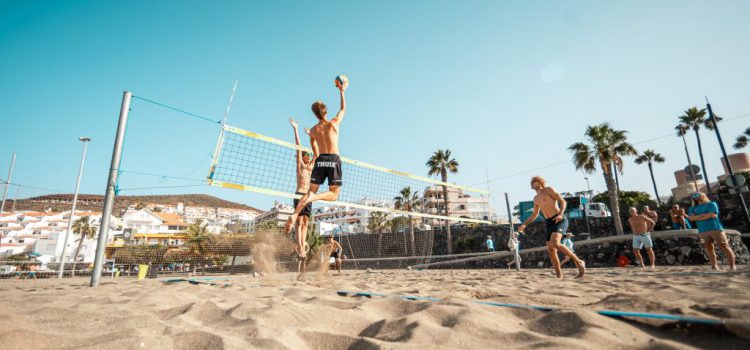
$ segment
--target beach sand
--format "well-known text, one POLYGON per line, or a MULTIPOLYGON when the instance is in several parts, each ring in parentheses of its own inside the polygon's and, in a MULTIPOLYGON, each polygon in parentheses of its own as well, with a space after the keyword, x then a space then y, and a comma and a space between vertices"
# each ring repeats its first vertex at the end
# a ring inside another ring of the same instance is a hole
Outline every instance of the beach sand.
POLYGON ((88 288, 88 278, 27 281, 0 281, 0 343, 3 349, 50 349, 67 348, 108 349, 237 349, 259 348, 280 349, 470 349, 493 348, 660 349, 710 348, 719 349, 749 349, 750 339, 746 326, 750 320, 750 266, 741 266, 737 272, 712 273, 706 266, 689 267, 659 267, 654 271, 644 272, 638 269, 591 269, 584 279, 574 279, 574 270, 566 269, 568 278, 562 281, 554 279, 551 270, 406 270, 346 271, 341 275, 308 273, 304 281, 297 281, 295 274, 216 276, 219 285, 197 285, 181 282, 168 285, 160 281, 104 277, 99 288, 88 288), (719 329, 705 326, 680 326, 660 321, 610 319, 595 312, 602 309, 662 313, 728 319, 737 325, 719 329), (439 301, 411 301, 393 297, 354 297, 337 295, 336 290, 371 291, 393 295, 413 295, 446 298, 439 301), (472 300, 552 306, 561 308, 552 312, 481 305, 472 300))

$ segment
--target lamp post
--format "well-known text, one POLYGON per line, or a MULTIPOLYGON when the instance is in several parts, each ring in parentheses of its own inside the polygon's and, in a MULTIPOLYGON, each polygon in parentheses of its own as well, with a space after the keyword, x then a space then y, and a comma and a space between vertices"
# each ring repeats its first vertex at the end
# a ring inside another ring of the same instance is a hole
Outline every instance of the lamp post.
MULTIPOLYGON (((587 207, 588 206, 584 205, 583 212, 585 220, 586 223, 589 236, 590 238, 591 232, 588 215, 587 211, 587 207)), ((589 198, 590 201, 592 198, 592 192, 590 186, 589 179, 588 177, 584 177, 585 181, 586 180, 589 198)))
MULTIPOLYGON (((58 272, 58 278, 62 278, 64 270, 64 263, 65 255, 70 238, 73 222, 73 218, 75 213, 81 178, 85 161, 88 142, 92 139, 85 137, 79 137, 79 139, 83 144, 83 151, 78 174, 74 193, 72 206, 65 237, 63 246, 60 258, 60 264, 58 272)), ((75 267, 75 261, 73 261, 74 265, 75 267)))
MULTIPOLYGON (((722 152, 723 158, 730 176, 731 180, 733 184, 737 190, 740 200, 741 207, 747 224, 750 225, 750 216, 747 205, 744 199, 742 191, 738 187, 739 187, 732 167, 727 155, 719 130, 717 120, 715 115, 713 114, 711 106, 706 96, 707 107, 709 114, 710 120, 712 121, 719 145, 722 152)), ((710 183, 707 178, 706 182, 708 187, 710 187, 710 183)), ((705 168, 704 171, 705 174, 705 168)))

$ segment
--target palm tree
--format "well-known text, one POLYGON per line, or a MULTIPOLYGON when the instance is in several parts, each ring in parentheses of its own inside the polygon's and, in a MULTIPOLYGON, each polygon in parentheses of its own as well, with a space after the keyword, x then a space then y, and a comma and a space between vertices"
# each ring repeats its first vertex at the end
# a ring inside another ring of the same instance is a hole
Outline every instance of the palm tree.
POLYGON ((613 172, 622 172, 623 165, 622 156, 628 156, 637 155, 635 148, 627 142, 627 131, 613 129, 607 122, 596 126, 588 126, 585 134, 588 139, 588 143, 580 142, 571 145, 568 149, 574 153, 573 158, 576 169, 581 169, 587 173, 595 173, 597 162, 603 172, 608 191, 608 196, 612 210, 616 233, 622 236, 623 231, 618 200, 619 194, 616 187, 613 172))
POLYGON ((640 155, 635 159, 636 164, 640 164, 647 163, 650 173, 656 197, 658 203, 661 208, 662 202, 659 197, 658 190, 656 185, 652 167, 652 162, 661 163, 665 162, 665 158, 660 154, 651 149, 647 149, 640 155))
POLYGON ((708 130, 713 130, 713 122, 706 118, 706 109, 702 109, 698 110, 697 107, 692 107, 685 111, 683 115, 678 117, 680 122, 677 127, 683 126, 687 129, 692 129, 695 133, 698 145, 699 154, 704 177, 706 180, 706 185, 707 195, 711 197, 710 181, 707 172, 702 151, 702 146, 699 134, 700 127, 705 126, 708 130))
MULTIPOLYGON (((88 238, 93 238, 96 232, 95 228, 90 225, 90 216, 85 216, 80 218, 74 222, 72 227, 72 231, 80 235, 78 245, 75 252, 72 260, 74 265, 73 271, 75 271, 75 264, 85 239, 88 238)), ((70 220, 72 220, 72 212, 71 214, 70 220)))
POLYGON ((387 214, 383 212, 371 211, 368 220, 368 230, 372 233, 378 233, 377 257, 381 257, 382 253, 382 240, 383 232, 387 231, 390 227, 391 221, 387 219, 387 214))
MULTIPOLYGON (((404 211, 411 212, 418 208, 421 204, 421 200, 418 193, 412 191, 410 187, 404 187, 400 192, 399 196, 394 197, 395 204, 394 202, 395 209, 404 211)), ((409 226, 412 255, 416 254, 415 248, 415 244, 414 227, 413 222, 412 215, 408 215, 409 220, 408 223, 409 226)))
POLYGON ((735 149, 741 149, 747 146, 750 141, 750 128, 747 128, 743 133, 743 134, 737 137, 734 146, 735 149))
POLYGON ((208 248, 210 239, 206 223, 205 225, 201 219, 197 219, 196 222, 188 226, 187 233, 187 245, 189 250, 193 257, 193 273, 197 273, 198 258, 203 256, 206 252, 208 248))
MULTIPOLYGON (((428 170, 428 175, 431 176, 439 174, 443 183, 447 183, 448 179, 448 172, 454 174, 458 172, 459 163, 455 159, 451 158, 451 153, 450 149, 442 150, 439 149, 432 155, 426 163, 428 170)), ((446 219, 447 247, 448 254, 452 254, 452 243, 450 227, 450 223, 446 219)), ((449 217, 449 206, 447 186, 442 185, 445 212, 445 216, 449 217)))
POLYGON ((700 191, 697 182, 697 177, 693 171, 693 166, 687 146, 685 138, 685 135, 690 128, 684 125, 680 124, 675 127, 677 136, 682 138, 687 159, 692 178, 695 192, 700 191))

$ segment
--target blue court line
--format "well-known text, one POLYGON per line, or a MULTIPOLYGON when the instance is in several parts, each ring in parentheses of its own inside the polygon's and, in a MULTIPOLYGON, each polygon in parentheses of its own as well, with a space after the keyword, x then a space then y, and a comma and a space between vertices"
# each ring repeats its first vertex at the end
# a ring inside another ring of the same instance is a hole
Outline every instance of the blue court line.
MULTIPOLYGON (((688 323, 712 325, 723 325, 727 321, 720 319, 710 319, 664 314, 633 312, 610 310, 598 310, 597 313, 604 316, 619 318, 625 317, 655 319, 672 321, 684 323, 688 323)), ((471 302, 478 304, 500 307, 522 308, 539 310, 545 312, 555 311, 557 308, 541 306, 509 303, 503 303, 487 301, 472 300, 471 302)), ((390 295, 380 293, 366 292, 353 292, 344 290, 340 290, 336 293, 341 296, 360 296, 369 298, 374 296, 381 297, 389 297, 390 295)), ((444 299, 441 298, 405 295, 407 296, 393 295, 393 297, 397 297, 402 299, 411 300, 439 301, 444 299)))

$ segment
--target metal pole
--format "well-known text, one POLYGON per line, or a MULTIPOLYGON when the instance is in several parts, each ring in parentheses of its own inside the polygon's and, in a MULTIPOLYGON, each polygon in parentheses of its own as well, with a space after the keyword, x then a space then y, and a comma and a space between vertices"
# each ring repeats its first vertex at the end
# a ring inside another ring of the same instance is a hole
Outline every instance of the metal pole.
MULTIPOLYGON (((707 107, 709 114, 710 118, 713 123, 714 128, 723 156, 725 162, 731 179, 735 187, 738 185, 734 176, 733 168, 730 163, 723 143, 715 116, 712 111, 711 105, 706 97, 707 107)), ((745 217, 746 223, 750 226, 750 214, 748 213, 748 209, 741 191, 740 192, 738 187, 738 194, 740 199, 740 203, 745 217)))
MULTIPOLYGON (((86 156, 87 145, 91 138, 82 137, 78 139, 83 142, 83 151, 78 174, 75 187, 73 201, 66 232, 64 243, 60 257, 60 264, 58 272, 58 278, 63 278, 64 266, 64 261, 67 248, 70 239, 73 222, 73 218, 75 213, 80 184, 81 179, 86 156)), ((75 268, 75 261, 73 261, 74 270, 75 268)), ((81 239, 84 239, 82 235, 81 239)))
POLYGON ((2 204, 0 204, 0 213, 4 213, 4 208, 6 201, 7 194, 11 180, 15 162, 16 158, 16 153, 13 153, 11 165, 9 172, 7 181, 5 185, 4 193, 2 199, 2 204))
POLYGON ((513 236, 514 230, 512 213, 509 201, 509 197, 507 192, 505 192, 505 197, 506 205, 509 221, 509 239, 514 239, 516 243, 515 248, 514 256, 515 260, 516 270, 520 271, 520 265, 519 242, 513 236))
MULTIPOLYGON (((589 238, 591 234, 591 232, 588 215, 586 205, 583 205, 583 213, 585 221, 587 226, 587 230, 589 234, 589 238)), ((583 177, 586 181, 589 194, 589 200, 591 201, 593 196, 591 190, 588 177, 583 177)))
POLYGON ((129 114, 132 96, 132 92, 124 91, 123 96, 112 157, 109 176, 107 183, 98 239, 93 272, 91 278, 90 287, 96 287, 99 285, 105 253, 111 215, 115 197, 115 185, 117 181, 124 139, 128 116, 129 114))

